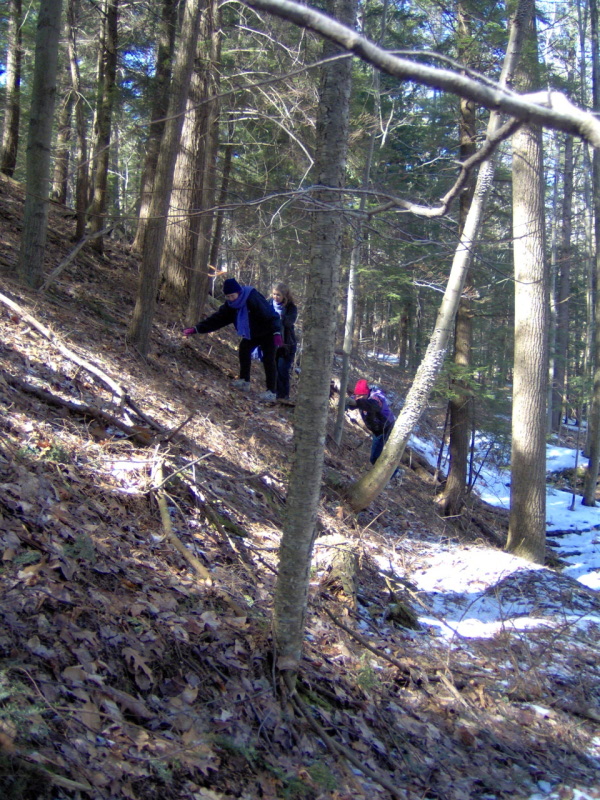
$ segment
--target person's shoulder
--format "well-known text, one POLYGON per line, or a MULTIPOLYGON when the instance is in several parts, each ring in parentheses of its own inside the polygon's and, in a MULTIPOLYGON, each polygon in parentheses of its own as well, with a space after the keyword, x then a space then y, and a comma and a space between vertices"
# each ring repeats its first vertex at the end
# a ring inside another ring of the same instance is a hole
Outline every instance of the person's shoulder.
POLYGON ((267 299, 259 290, 254 287, 249 287, 250 291, 248 295, 248 300, 252 299, 264 303, 268 303, 267 299))

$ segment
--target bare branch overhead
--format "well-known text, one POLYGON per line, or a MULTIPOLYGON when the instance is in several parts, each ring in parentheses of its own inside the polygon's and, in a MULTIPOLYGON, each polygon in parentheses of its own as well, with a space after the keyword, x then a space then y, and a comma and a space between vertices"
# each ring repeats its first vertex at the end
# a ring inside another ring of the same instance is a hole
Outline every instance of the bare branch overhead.
POLYGON ((338 44, 370 64, 395 77, 448 92, 473 101, 484 107, 501 112, 527 123, 536 124, 583 138, 595 147, 600 149, 600 122, 593 114, 574 106, 563 93, 550 90, 521 95, 488 82, 481 82, 451 70, 437 68, 399 57, 378 46, 365 37, 315 9, 290 0, 242 0, 246 5, 272 14, 314 31, 338 44))

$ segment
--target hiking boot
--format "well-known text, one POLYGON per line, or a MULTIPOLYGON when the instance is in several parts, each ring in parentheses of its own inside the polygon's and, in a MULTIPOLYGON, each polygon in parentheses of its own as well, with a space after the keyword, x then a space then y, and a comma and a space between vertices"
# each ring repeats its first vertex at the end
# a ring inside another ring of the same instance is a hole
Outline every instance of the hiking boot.
POLYGON ((250 382, 243 379, 237 379, 232 381, 232 386, 241 390, 246 391, 250 390, 250 382))
POLYGON ((405 469, 397 468, 391 477, 390 482, 392 486, 399 486, 402 482, 405 473, 405 469))
POLYGON ((276 402, 277 398, 275 393, 269 390, 267 390, 258 396, 259 401, 266 402, 276 402))

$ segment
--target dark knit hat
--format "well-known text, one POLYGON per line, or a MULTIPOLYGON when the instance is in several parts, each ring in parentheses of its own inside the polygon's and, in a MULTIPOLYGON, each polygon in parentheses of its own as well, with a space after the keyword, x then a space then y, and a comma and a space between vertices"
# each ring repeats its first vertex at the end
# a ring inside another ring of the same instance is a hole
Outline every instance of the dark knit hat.
POLYGON ((358 396, 363 395, 369 395, 369 388, 368 383, 365 379, 361 379, 357 381, 355 388, 354 394, 358 396))
POLYGON ((228 295, 241 292, 242 288, 235 278, 229 278, 224 281, 223 288, 223 294, 228 295))

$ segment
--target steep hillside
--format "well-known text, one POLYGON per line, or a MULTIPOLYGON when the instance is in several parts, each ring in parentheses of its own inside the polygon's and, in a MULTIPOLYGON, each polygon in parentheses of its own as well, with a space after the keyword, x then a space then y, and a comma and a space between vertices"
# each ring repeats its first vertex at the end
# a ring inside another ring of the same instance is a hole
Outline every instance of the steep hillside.
MULTIPOLYGON (((477 526, 460 531, 434 514, 432 477, 413 459, 400 485, 390 487, 365 513, 353 516, 343 503, 343 484, 358 476, 368 461, 369 437, 351 422, 341 449, 328 442, 303 665, 297 697, 288 698, 275 673, 270 616, 292 443, 293 405, 261 405, 262 371, 254 367, 253 391, 242 395, 229 386, 238 365, 234 332, 182 340, 178 311, 159 304, 150 358, 143 360, 125 344, 125 331, 133 305, 138 263, 125 247, 107 240, 104 257, 82 249, 41 294, 27 291, 14 280, 22 202, 20 186, 0 181, 0 406, 0 618, 0 784, 3 800, 63 798, 214 800, 236 798, 359 800, 363 798, 528 798, 541 782, 594 785, 598 761, 589 754, 599 731, 583 676, 597 673, 598 657, 591 649, 581 666, 581 686, 553 684, 527 666, 557 645, 557 639, 499 638, 452 649, 416 618, 425 603, 409 576, 451 540, 472 545, 502 540, 504 519, 480 507, 477 526), (549 718, 523 706, 556 691, 568 700, 549 718), (406 565, 402 576, 380 566, 393 556, 406 565), (348 579, 339 562, 354 568, 348 579)), ((73 220, 62 209, 52 208, 47 263, 50 274, 72 251, 73 220)), ((389 367, 364 362, 356 370, 402 396, 407 378, 389 367)))

